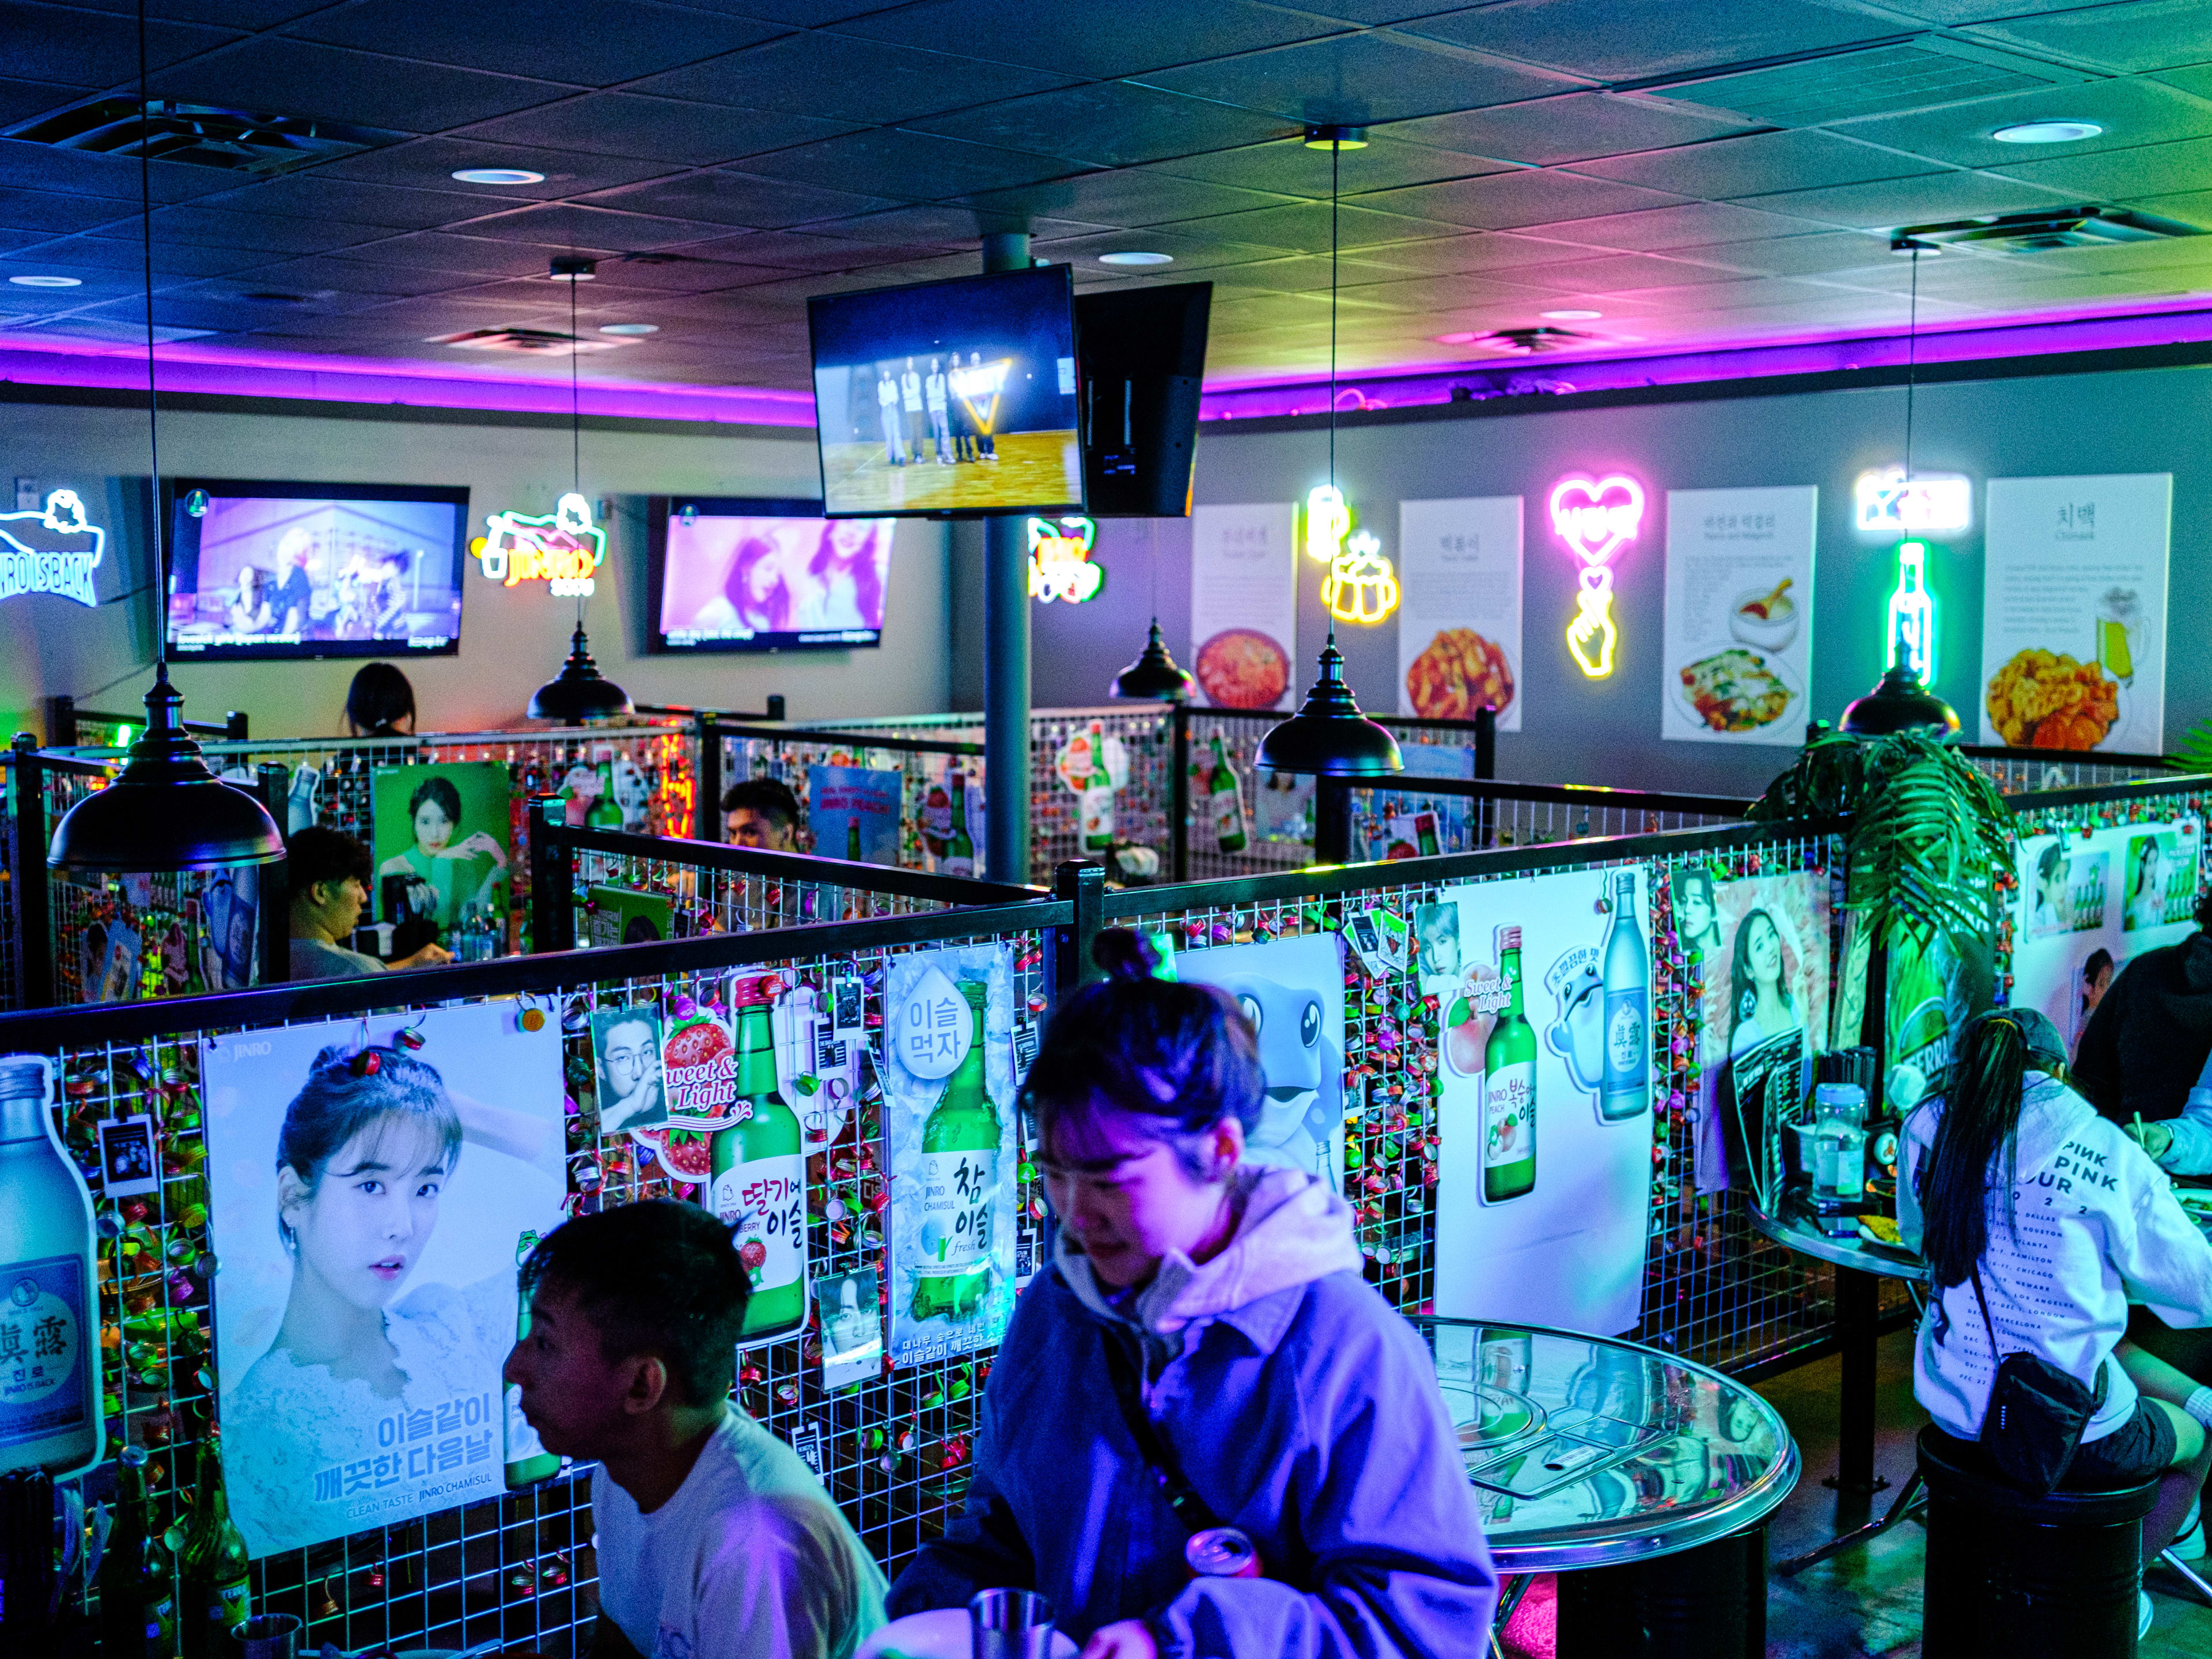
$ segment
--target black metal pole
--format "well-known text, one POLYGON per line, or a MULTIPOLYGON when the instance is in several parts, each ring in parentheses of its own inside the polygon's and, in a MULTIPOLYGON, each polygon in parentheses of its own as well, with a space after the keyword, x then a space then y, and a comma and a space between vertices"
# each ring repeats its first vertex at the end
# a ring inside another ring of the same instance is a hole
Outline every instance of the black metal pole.
MULTIPOLYGON (((260 867, 259 887, 262 920, 260 980, 264 984, 280 983, 289 979, 289 896, 287 860, 281 860, 260 867)), ((255 793, 282 830, 287 824, 288 769, 281 764, 265 762, 257 764, 255 793)), ((240 727, 239 736, 243 737, 244 715, 234 714, 229 718, 240 727)))
POLYGON ((249 715, 244 711, 232 710, 226 713, 224 732, 225 740, 242 742, 249 740, 249 715))
POLYGON ((565 808, 558 795, 540 795, 531 799, 526 814, 530 832, 529 858, 531 874, 532 953, 543 953, 574 948, 574 927, 572 868, 567 848, 560 844, 558 816, 565 808))
POLYGON ((1170 810, 1171 879, 1180 884, 1189 879, 1190 747, 1190 709, 1179 702, 1172 707, 1171 769, 1170 810))
MULTIPOLYGON (((991 879, 1006 884, 1030 880, 1031 647, 1026 518, 1018 514, 986 519, 984 561, 986 871, 991 879)), ((1030 236, 1024 232, 992 232, 983 237, 983 269, 988 274, 1030 269, 1030 236)))
POLYGON ((27 733, 15 739, 15 759, 10 769, 15 798, 9 815, 11 898, 16 908, 15 980, 19 1006, 27 1009, 54 1006, 54 981, 47 854, 49 836, 46 794, 46 769, 27 733))
POLYGON ((78 738, 75 699, 67 694, 58 694, 43 699, 47 747, 64 748, 76 746, 78 738))
POLYGON ((1054 897, 1071 902, 1074 915, 1070 927, 1054 930, 1053 970, 1048 992, 1055 1006, 1081 984, 1103 977, 1091 957, 1092 944, 1104 926, 1104 866, 1085 860, 1066 860, 1055 866, 1054 897))
POLYGON ((1315 861, 1319 864, 1343 864, 1351 861, 1352 832, 1352 807, 1351 786, 1346 780, 1322 776, 1316 779, 1315 811, 1315 861))
MULTIPOLYGON (((1477 781, 1494 781, 1496 775, 1496 710, 1486 706, 1476 712, 1474 774, 1477 781)), ((1492 800, 1486 797, 1476 803, 1474 848, 1486 849, 1493 844, 1496 828, 1496 805, 1492 800)))
MULTIPOLYGON (((1878 1281, 1874 1275, 1837 1268, 1836 1314, 1840 1377, 1838 1473, 1823 1482, 1847 1498, 1864 1498, 1888 1485, 1874 1472, 1877 1386, 1878 1281)), ((1875 1082, 1869 1107, 1870 1116, 1882 1110, 1881 1085, 1887 1069, 1887 948, 1879 944, 1869 955, 1862 1041, 1875 1049, 1875 1082)))
POLYGON ((697 746, 696 782, 693 836, 699 841, 719 842, 723 838, 720 799, 724 789, 722 739, 715 714, 709 710, 695 716, 695 735, 697 746))
POLYGON ((786 708, 786 696, 782 694, 771 694, 767 697, 765 720, 770 722, 781 722, 787 719, 786 708))

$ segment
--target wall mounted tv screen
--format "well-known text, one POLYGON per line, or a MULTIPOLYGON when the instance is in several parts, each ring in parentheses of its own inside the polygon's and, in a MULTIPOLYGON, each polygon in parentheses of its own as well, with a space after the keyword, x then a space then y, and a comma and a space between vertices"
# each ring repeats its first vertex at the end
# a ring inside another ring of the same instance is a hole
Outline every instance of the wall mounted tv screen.
POLYGON ((883 629, 895 522, 890 518, 824 520, 818 501, 749 498, 651 497, 648 503, 649 548, 648 569, 653 650, 673 653, 849 649, 878 646, 883 629))
POLYGON ((165 482, 167 649, 173 659, 211 660, 271 659, 453 654, 459 641, 469 495, 467 488, 179 478, 165 482))
POLYGON ((941 517, 1079 510, 1085 503, 1072 270, 1057 265, 925 284, 813 298, 809 307, 824 512, 831 518, 890 515, 941 517))

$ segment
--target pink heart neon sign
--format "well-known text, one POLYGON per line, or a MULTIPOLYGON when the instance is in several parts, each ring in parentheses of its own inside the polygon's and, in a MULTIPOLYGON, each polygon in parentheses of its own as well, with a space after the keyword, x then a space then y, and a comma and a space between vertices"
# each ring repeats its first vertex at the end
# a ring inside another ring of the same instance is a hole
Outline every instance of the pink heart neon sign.
POLYGON ((1589 567, 1604 566, 1616 550, 1639 533, 1646 495, 1641 484, 1628 476, 1613 474, 1595 480, 1577 474, 1559 480, 1549 496, 1548 513, 1555 534, 1589 567))

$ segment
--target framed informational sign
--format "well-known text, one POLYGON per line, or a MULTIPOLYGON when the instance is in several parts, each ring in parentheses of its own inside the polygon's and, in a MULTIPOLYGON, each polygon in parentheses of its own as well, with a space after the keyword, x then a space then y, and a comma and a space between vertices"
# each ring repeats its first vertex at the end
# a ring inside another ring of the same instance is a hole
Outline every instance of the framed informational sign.
POLYGON ((1287 710, 1291 706, 1297 646, 1297 570, 1294 507, 1284 503, 1197 507, 1193 513, 1191 574, 1193 668, 1206 704, 1216 708, 1287 710))
POLYGON ((1661 693, 1662 738, 1675 740, 1793 747, 1801 743, 1808 715, 1812 655, 1816 488, 1802 487, 1668 491, 1664 644, 1661 693))
POLYGON ((1484 706, 1497 710, 1498 731, 1521 730, 1522 597, 1522 500, 1514 496, 1401 502, 1398 637, 1401 714, 1430 718, 1470 719, 1484 706))

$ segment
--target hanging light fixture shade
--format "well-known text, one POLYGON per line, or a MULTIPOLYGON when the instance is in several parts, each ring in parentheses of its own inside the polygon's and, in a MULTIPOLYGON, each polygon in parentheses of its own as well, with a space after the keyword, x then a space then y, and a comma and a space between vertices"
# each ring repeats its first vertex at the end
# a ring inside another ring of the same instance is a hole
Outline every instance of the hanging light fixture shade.
POLYGON ((1949 704, 1927 689, 1910 665, 1901 659, 1893 665, 1870 692, 1847 705, 1840 722, 1842 731, 1857 737, 1885 736, 1909 730, 1926 731, 1940 736, 1955 735, 1960 729, 1960 716, 1949 704))
POLYGON ((1365 777, 1394 775, 1405 769, 1398 745, 1389 732, 1364 715, 1342 675, 1343 657, 1332 639, 1319 657, 1320 676, 1297 714, 1271 729, 1261 742, 1256 760, 1258 769, 1334 777, 1365 777))
POLYGON ((622 688, 602 676, 589 653, 586 631, 580 624, 572 636, 572 650, 557 677, 538 688, 526 710, 530 718, 552 720, 563 725, 578 725, 631 714, 633 703, 622 688))
POLYGON ((183 699, 172 685, 164 663, 143 702, 148 712, 148 732, 131 748, 124 770, 108 786, 76 805, 62 817, 51 839, 46 862, 54 868, 111 873, 200 870, 270 864, 285 857, 284 842, 274 818, 252 793, 218 781, 178 719, 183 699))
POLYGON ((1164 643, 1156 617, 1151 623, 1148 642, 1138 659, 1120 672, 1109 686, 1109 695, 1116 699, 1183 703, 1190 700, 1194 690, 1194 678, 1175 663, 1164 643))

